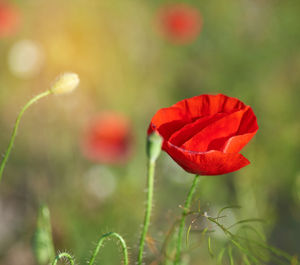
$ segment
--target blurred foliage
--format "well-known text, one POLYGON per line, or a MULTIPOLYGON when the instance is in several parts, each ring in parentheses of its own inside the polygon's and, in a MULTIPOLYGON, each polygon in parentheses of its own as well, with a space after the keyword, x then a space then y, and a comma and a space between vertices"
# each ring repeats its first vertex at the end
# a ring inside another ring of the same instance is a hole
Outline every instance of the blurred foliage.
MULTIPOLYGON (((242 153, 251 161, 250 165, 235 173, 216 177, 202 177, 195 200, 200 200, 201 208, 211 216, 224 206, 236 204, 241 205, 241 210, 232 210, 231 217, 233 221, 251 218, 263 218, 267 224, 256 223, 254 228, 266 235, 267 242, 294 255, 299 255, 300 235, 300 169, 299 165, 300 149, 300 90, 300 37, 299 24, 300 2, 296 0, 240 0, 187 0, 186 2, 199 9, 203 18, 203 28, 197 40, 187 45, 175 45, 160 36, 155 26, 156 11, 163 5, 172 1, 126 1, 114 0, 106 1, 60 0, 44 1, 30 0, 26 1, 14 0, 21 13, 21 28, 15 35, 0 40, 0 150, 5 151, 17 113, 31 96, 47 89, 54 77, 60 72, 73 71, 79 74, 82 82, 76 92, 65 97, 50 97, 35 105, 24 115, 12 155, 8 163, 0 189, 0 263, 4 265, 19 264, 34 264, 30 246, 35 227, 39 202, 46 201, 51 211, 55 249, 71 250, 77 258, 77 263, 83 264, 103 232, 115 231, 123 235, 132 249, 130 255, 134 260, 144 210, 146 163, 145 145, 147 127, 152 116, 159 108, 168 106, 184 98, 206 93, 222 93, 239 98, 254 109, 257 116, 260 129, 248 147, 242 153), (100 165, 87 161, 81 154, 80 145, 85 127, 91 116, 103 110, 117 111, 127 116, 132 121, 132 131, 135 138, 134 152, 129 162, 122 166, 100 165), (34 56, 20 58, 24 66, 36 55, 38 68, 20 75, 10 60, 14 45, 23 40, 30 40, 33 44, 34 56), (106 190, 106 184, 112 191, 105 196, 97 196, 97 190, 106 190), (102 176, 108 174, 113 180, 114 185, 102 176)), ((176 165, 165 153, 158 160, 155 188, 155 205, 150 233, 152 238, 146 261, 149 265, 157 256, 169 227, 178 217, 192 177, 176 165)), ((189 251, 190 255, 185 256, 187 264, 215 264, 215 260, 210 257, 205 237, 199 247, 189 251)), ((120 256, 112 241, 107 242, 99 258, 102 263, 119 264, 120 256)), ((200 222, 191 234, 193 239, 202 228, 200 222)), ((217 236, 210 243, 221 242, 225 236, 217 236)), ((236 255, 234 248, 227 256, 236 255)), ((224 264, 231 264, 230 257, 224 264)))

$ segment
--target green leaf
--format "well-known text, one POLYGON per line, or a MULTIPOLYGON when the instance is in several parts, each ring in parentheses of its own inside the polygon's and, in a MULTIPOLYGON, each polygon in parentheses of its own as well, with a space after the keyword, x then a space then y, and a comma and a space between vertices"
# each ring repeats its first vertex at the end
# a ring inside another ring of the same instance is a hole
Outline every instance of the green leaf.
POLYGON ((223 211, 227 209, 231 209, 235 208, 239 209, 242 207, 238 205, 232 205, 230 206, 226 206, 220 209, 217 215, 217 219, 218 219, 223 211))
POLYGON ((262 241, 266 241, 265 235, 253 227, 254 226, 248 225, 244 225, 242 226, 241 226, 237 232, 238 233, 243 230, 247 230, 245 229, 253 231, 262 241))
POLYGON ((223 257, 226 249, 225 247, 223 248, 222 248, 218 255, 217 260, 217 264, 222 264, 223 257))
POLYGON ((190 224, 186 234, 186 246, 188 246, 189 236, 192 225, 190 224))
POLYGON ((228 253, 230 262, 230 265, 234 265, 234 260, 232 254, 232 249, 231 244, 228 249, 228 253))
POLYGON ((243 255, 243 260, 246 265, 251 265, 251 264, 249 260, 246 255, 243 255))
POLYGON ((214 257, 214 254, 211 247, 211 238, 212 237, 208 236, 208 247, 209 253, 211 257, 214 257))
POLYGON ((251 218, 247 219, 241 220, 233 224, 226 229, 230 229, 235 226, 241 224, 251 222, 262 222, 262 223, 266 222, 262 219, 258 218, 251 218))

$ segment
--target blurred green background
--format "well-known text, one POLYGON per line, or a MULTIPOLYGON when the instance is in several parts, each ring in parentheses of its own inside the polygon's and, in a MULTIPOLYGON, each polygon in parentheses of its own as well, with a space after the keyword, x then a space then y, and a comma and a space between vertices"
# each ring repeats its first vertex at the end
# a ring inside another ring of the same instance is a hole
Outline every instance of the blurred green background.
MULTIPOLYGON (((114 231, 121 233, 131 248, 130 255, 134 262, 144 211, 146 169, 145 140, 147 127, 154 113, 160 108, 169 106, 185 98, 208 93, 221 93, 238 98, 252 107, 258 119, 259 131, 242 153, 251 161, 250 165, 237 172, 222 176, 202 177, 196 196, 207 213, 212 213, 227 205, 239 204, 243 207, 239 210, 232 210, 230 214, 233 221, 245 218, 263 218, 267 222, 259 227, 266 233, 269 243, 294 255, 299 254, 300 238, 300 90, 300 0, 220 0, 184 1, 199 10, 203 18, 203 28, 197 39, 188 45, 176 45, 161 36, 154 25, 158 8, 172 1, 111 0, 107 1, 61 0, 42 1, 29 0, 25 1, 11 1, 21 14, 20 29, 14 35, 0 39, 0 147, 2 154, 6 149, 15 119, 22 106, 34 95, 49 88, 53 79, 61 72, 72 71, 79 74, 81 82, 75 93, 62 97, 51 96, 36 104, 26 112, 0 187, 0 264, 5 265, 34 265, 31 246, 39 202, 46 202, 50 208, 56 250, 70 250, 76 257, 77 263, 84 265, 102 232, 114 231), (80 145, 86 123, 100 111, 112 111, 123 113, 130 121, 134 140, 132 156, 126 164, 115 166, 90 162, 81 154, 80 145)), ((150 234, 156 245, 148 252, 146 263, 153 261, 169 226, 178 216, 193 176, 183 171, 164 152, 159 159, 156 174, 154 210, 150 234)), ((199 248, 190 251, 189 264, 216 264, 209 256, 206 246, 203 242, 199 248)), ((120 264, 118 251, 111 240, 105 245, 98 262, 104 264, 120 264)), ((192 240, 201 243, 195 226, 192 240)), ((220 236, 216 236, 215 241, 225 240, 220 236)))

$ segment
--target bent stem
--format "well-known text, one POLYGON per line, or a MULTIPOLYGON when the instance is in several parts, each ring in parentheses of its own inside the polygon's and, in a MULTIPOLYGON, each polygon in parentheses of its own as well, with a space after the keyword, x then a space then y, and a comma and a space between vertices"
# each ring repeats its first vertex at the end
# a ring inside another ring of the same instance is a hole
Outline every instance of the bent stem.
POLYGON ((59 260, 63 258, 67 259, 70 264, 70 265, 74 265, 75 263, 73 258, 69 253, 65 252, 63 252, 56 256, 52 264, 52 265, 56 265, 59 260))
POLYGON ((187 196, 186 202, 185 203, 180 221, 180 225, 179 227, 177 243, 176 249, 176 255, 174 265, 178 265, 180 263, 182 247, 183 235, 184 228, 185 224, 186 216, 187 216, 190 209, 192 199, 196 189, 197 184, 199 180, 199 175, 195 175, 192 185, 187 196))
POLYGON ((117 233, 113 232, 109 232, 101 236, 97 245, 95 249, 89 262, 88 263, 89 265, 93 265, 95 261, 97 255, 100 249, 103 244, 104 240, 110 237, 114 237, 118 239, 120 241, 122 248, 123 255, 124 261, 124 265, 129 265, 128 256, 127 246, 125 241, 122 236, 121 236, 117 233))
POLYGON ((21 110, 16 120, 13 130, 8 147, 6 151, 0 166, 0 181, 1 183, 3 173, 5 166, 10 154, 12 148, 14 144, 15 139, 18 129, 20 121, 25 111, 34 103, 40 99, 52 93, 50 90, 48 90, 36 96, 29 101, 27 103, 21 110))
POLYGON ((147 201, 146 210, 144 218, 144 222, 141 236, 139 246, 138 261, 138 265, 141 265, 142 263, 144 247, 146 237, 150 222, 151 213, 152 207, 153 195, 154 177, 155 165, 155 161, 154 161, 150 159, 148 163, 147 190, 147 201))

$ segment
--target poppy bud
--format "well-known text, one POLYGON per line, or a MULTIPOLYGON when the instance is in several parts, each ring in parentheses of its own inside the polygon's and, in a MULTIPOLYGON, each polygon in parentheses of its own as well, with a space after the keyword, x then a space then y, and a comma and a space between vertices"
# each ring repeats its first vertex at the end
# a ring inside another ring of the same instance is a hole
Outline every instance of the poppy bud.
POLYGON ((147 139, 147 147, 146 149, 147 155, 150 160, 150 162, 155 162, 159 156, 160 154, 163 140, 161 136, 160 135, 156 133, 153 133, 149 135, 147 139))
POLYGON ((33 240, 33 249, 36 260, 38 265, 46 265, 50 263, 54 258, 55 257, 55 253, 53 245, 51 228, 50 217, 50 213, 48 207, 45 205, 41 205, 39 209, 38 217, 37 220, 37 224, 33 240))
POLYGON ((70 72, 68 72, 59 76, 53 84, 50 90, 53 94, 63 94, 72 92, 78 85, 80 81, 78 75, 74 73, 70 72))

